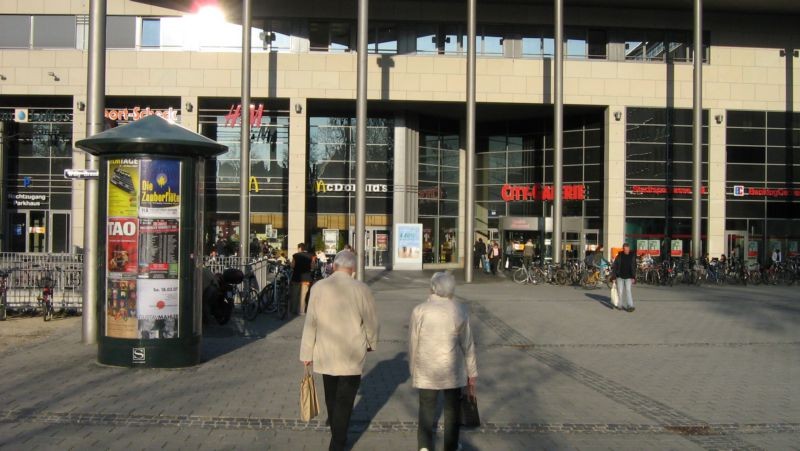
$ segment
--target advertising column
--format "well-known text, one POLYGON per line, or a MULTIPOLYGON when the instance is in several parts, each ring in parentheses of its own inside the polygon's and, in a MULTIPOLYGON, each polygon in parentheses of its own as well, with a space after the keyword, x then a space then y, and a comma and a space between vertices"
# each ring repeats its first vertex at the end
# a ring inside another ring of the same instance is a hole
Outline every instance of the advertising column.
POLYGON ((167 159, 112 159, 108 161, 107 244, 107 298, 105 304, 106 327, 104 333, 106 337, 136 339, 166 339, 179 337, 180 305, 179 279, 180 271, 179 255, 181 162, 167 159))

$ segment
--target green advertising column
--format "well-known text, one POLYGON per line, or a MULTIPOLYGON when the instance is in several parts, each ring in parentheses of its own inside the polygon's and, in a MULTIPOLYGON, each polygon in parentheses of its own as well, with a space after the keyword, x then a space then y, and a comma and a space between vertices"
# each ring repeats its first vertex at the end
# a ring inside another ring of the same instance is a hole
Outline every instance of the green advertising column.
POLYGON ((202 227, 203 221, 205 160, 228 150, 224 146, 153 115, 77 142, 77 147, 100 157, 99 204, 97 215, 100 233, 98 240, 98 363, 119 366, 165 368, 191 366, 200 362, 202 327, 202 227))

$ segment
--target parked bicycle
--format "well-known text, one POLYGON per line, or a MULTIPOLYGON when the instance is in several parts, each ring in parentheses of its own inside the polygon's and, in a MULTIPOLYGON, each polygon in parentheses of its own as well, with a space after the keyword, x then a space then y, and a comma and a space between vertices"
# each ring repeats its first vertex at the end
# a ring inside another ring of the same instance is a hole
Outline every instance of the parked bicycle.
POLYGON ((279 319, 283 320, 287 318, 288 314, 289 300, 289 286, 291 278, 291 267, 286 263, 281 263, 275 262, 269 272, 274 272, 275 275, 272 281, 266 285, 260 296, 262 311, 269 313, 276 313, 279 319))
POLYGON ((0 270, 0 321, 4 321, 7 319, 8 311, 8 303, 7 292, 9 288, 8 285, 8 279, 14 271, 15 271, 19 268, 10 268, 8 269, 0 270))
POLYGON ((601 272, 601 268, 594 267, 585 269, 580 281, 581 286, 586 289, 595 288, 599 288, 604 285, 610 289, 612 285, 612 282, 610 276, 610 269, 607 265, 601 272))

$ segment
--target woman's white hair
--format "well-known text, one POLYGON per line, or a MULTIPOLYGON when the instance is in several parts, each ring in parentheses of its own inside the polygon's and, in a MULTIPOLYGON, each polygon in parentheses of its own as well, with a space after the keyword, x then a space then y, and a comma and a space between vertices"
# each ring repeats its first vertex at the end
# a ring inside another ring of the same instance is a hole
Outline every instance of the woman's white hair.
POLYGON ((454 276, 449 272, 436 272, 431 279, 431 291, 438 296, 448 298, 452 298, 454 294, 456 283, 454 276))
POLYGON ((347 250, 343 250, 336 254, 334 261, 334 266, 339 268, 355 270, 356 266, 356 257, 354 253, 347 250))

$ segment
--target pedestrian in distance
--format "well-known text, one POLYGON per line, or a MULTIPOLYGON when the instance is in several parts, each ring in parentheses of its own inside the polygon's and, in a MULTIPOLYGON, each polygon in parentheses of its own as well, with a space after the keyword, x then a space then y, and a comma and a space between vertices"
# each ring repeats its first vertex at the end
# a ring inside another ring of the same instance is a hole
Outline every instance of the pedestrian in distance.
POLYGON ((486 247, 486 243, 483 242, 482 238, 478 238, 478 239, 474 246, 474 264, 476 268, 483 268, 483 259, 485 258, 487 251, 486 247))
POLYGON ((313 365, 313 373, 322 374, 325 400, 332 437, 328 449, 332 451, 345 450, 347 443, 347 434, 355 397, 360 386, 366 354, 375 350, 379 335, 379 327, 373 294, 367 285, 352 278, 356 265, 356 255, 348 251, 340 251, 334 259, 334 273, 313 286, 311 293, 301 341, 300 358, 305 366, 313 365))
POLYGON ((292 273, 290 291, 290 302, 289 309, 292 314, 304 315, 306 311, 306 301, 308 297, 308 291, 313 280, 312 273, 316 257, 312 254, 306 251, 306 247, 304 243, 297 244, 297 252, 293 255, 291 263, 292 273))
POLYGON ((534 257, 535 253, 535 245, 530 237, 526 242, 524 246, 523 253, 523 261, 526 268, 530 267, 534 257))
POLYGON ((454 451, 459 449, 459 414, 462 395, 475 396, 477 378, 478 374, 475 349, 467 309, 453 298, 456 282, 452 274, 448 272, 438 272, 431 279, 431 293, 427 301, 415 307, 411 316, 409 328, 409 362, 412 384, 419 392, 418 450, 432 451, 434 444, 434 419, 440 392, 444 398, 444 451, 454 451))
POLYGON ((614 260, 612 267, 613 276, 613 280, 615 280, 622 309, 628 312, 633 312, 635 309, 632 294, 632 285, 635 279, 636 265, 635 254, 632 253, 629 244, 625 243, 622 250, 614 260))
POLYGON ((489 255, 491 273, 496 276, 499 263, 500 263, 501 255, 499 244, 495 240, 490 248, 489 255))

